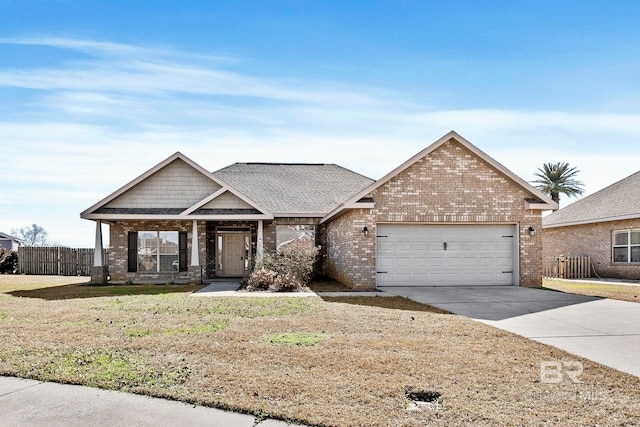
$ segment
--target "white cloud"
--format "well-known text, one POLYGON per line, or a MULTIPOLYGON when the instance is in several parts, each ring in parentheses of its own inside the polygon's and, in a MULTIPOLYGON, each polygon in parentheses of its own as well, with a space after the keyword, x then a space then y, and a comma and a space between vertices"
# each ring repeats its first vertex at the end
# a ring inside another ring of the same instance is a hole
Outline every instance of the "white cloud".
POLYGON ((256 72, 241 71, 242 62, 205 56, 185 55, 169 50, 72 39, 6 39, 0 43, 38 44, 84 52, 85 56, 54 68, 0 70, 0 86, 35 90, 36 98, 23 103, 16 99, 16 108, 25 109, 20 119, 0 119, 0 140, 5 141, 2 187, 0 191, 0 231, 35 222, 48 228, 52 239, 71 245, 92 246, 93 224, 79 219, 78 213, 177 151, 181 151, 211 171, 237 161, 308 162, 336 163, 377 179, 452 129, 456 131, 528 181, 543 162, 567 161, 578 167, 590 193, 636 171, 640 155, 633 152, 640 137, 640 115, 551 111, 519 111, 488 109, 438 111, 431 106, 406 102, 400 93, 328 82, 263 78, 256 72))

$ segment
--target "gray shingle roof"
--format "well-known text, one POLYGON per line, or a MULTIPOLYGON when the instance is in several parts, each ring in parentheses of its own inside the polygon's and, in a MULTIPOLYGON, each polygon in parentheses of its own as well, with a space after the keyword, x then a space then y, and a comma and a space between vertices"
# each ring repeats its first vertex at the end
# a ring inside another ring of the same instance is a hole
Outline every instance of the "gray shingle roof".
POLYGON ((543 227, 549 227, 576 224, 608 221, 630 217, 640 217, 640 172, 636 173, 601 190, 551 214, 543 219, 543 227))
POLYGON ((291 213, 299 215, 310 214, 326 214, 371 184, 373 180, 334 164, 284 164, 262 163, 236 163, 213 173, 219 178, 261 206, 275 214, 291 213))

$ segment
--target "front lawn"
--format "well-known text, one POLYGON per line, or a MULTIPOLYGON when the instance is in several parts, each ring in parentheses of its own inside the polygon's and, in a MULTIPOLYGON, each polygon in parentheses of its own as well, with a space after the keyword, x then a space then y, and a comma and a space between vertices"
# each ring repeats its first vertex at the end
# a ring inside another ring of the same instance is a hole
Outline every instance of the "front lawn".
POLYGON ((543 287, 563 292, 591 296, 595 296, 633 302, 640 302, 640 286, 632 285, 621 285, 590 282, 584 282, 565 280, 543 279, 543 287))
POLYGON ((20 279, 28 283, 21 287, 14 276, 0 276, 0 374, 87 385, 163 397, 318 425, 360 426, 485 425, 636 425, 640 423, 640 379, 546 346, 459 316, 431 312, 428 307, 397 297, 287 298, 192 298, 188 292, 199 287, 167 286, 94 287, 44 278, 20 279), (541 382, 542 362, 582 362, 581 384, 573 384, 566 375, 560 383, 541 382), (410 400, 416 396, 434 397, 428 405, 416 405, 410 400))

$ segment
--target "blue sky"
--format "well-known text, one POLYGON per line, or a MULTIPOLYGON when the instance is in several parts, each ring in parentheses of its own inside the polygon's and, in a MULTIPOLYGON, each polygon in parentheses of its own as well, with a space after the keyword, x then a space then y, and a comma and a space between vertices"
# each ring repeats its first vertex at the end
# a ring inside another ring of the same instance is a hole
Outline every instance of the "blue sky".
POLYGON ((47 228, 51 239, 70 246, 93 246, 93 223, 79 219, 80 212, 178 150, 212 171, 238 161, 335 162, 373 178, 380 177, 452 129, 528 181, 544 162, 567 161, 580 169, 588 195, 640 169, 640 2, 632 1, 232 1, 70 1, 0 0, 0 140, 2 147, 0 194, 0 232, 35 223, 47 228))

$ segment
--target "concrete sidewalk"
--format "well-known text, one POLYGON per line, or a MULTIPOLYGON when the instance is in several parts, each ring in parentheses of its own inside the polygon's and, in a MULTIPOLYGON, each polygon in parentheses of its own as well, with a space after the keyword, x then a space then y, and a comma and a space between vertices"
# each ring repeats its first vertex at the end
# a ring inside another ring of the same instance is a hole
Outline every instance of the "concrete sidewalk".
POLYGON ((151 426, 157 427, 172 426, 256 427, 282 427, 293 426, 283 421, 269 419, 258 422, 254 416, 199 406, 195 406, 173 401, 132 394, 80 386, 51 383, 0 376, 0 425, 7 427, 21 426, 40 427, 108 426, 112 427, 151 426))

